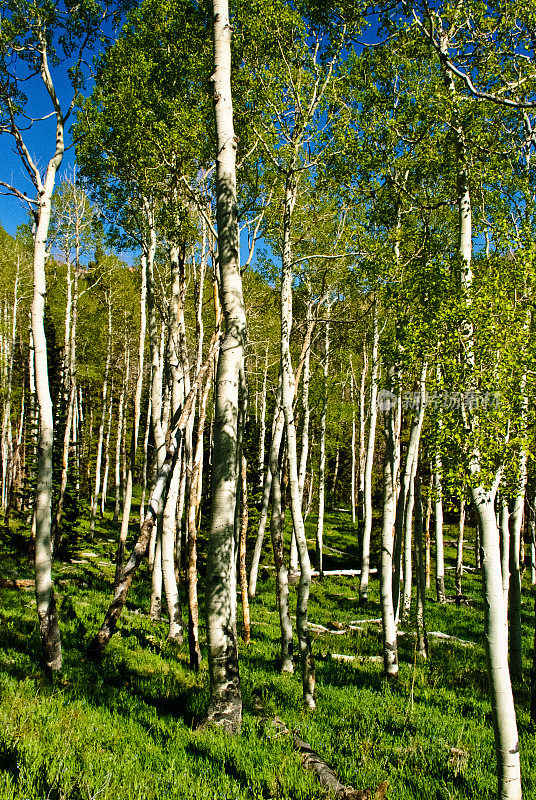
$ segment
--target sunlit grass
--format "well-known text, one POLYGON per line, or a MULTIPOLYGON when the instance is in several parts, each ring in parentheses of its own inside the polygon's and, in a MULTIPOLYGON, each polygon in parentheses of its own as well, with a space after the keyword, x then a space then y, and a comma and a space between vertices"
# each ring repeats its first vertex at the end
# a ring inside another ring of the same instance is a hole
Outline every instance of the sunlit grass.
MULTIPOLYGON (((206 658, 198 675, 189 671, 186 642, 179 650, 166 644, 167 625, 148 620, 150 580, 145 566, 137 577, 117 631, 100 666, 85 661, 84 648, 101 621, 110 596, 115 527, 106 520, 91 543, 79 528, 67 541, 65 554, 54 566, 64 650, 63 677, 51 686, 38 667, 39 641, 32 590, 2 590, 0 608, 0 800, 175 798, 319 798, 325 796, 315 777, 304 770, 288 736, 279 734, 270 721, 277 715, 318 751, 346 783, 360 789, 389 780, 389 800, 439 800, 495 797, 496 785, 490 706, 488 700, 479 576, 466 572, 463 585, 471 605, 438 605, 430 588, 426 626, 474 643, 470 647, 431 638, 431 657, 425 664, 416 659, 412 619, 400 625, 407 635, 400 637, 400 680, 394 685, 385 684, 377 657, 381 652, 381 630, 375 623, 351 631, 314 634, 318 707, 312 714, 303 708, 298 664, 294 677, 277 673, 279 634, 268 538, 256 597, 252 604, 252 643, 247 649, 240 644, 240 665, 245 717, 241 735, 233 740, 215 730, 195 730, 208 705, 208 675, 206 658), (356 657, 351 662, 337 659, 339 654, 356 657)), ((326 627, 380 616, 377 579, 373 579, 368 607, 358 610, 358 578, 344 577, 313 581, 309 620, 326 627)), ((327 514, 325 569, 358 566, 357 530, 345 512, 327 514)), ((528 712, 528 683, 516 689, 525 798, 536 798, 533 775, 536 767, 535 739, 528 712)), ((2 539, 2 577, 31 577, 27 535, 22 526, 2 539)), ((533 631, 532 599, 525 586, 523 613, 524 665, 528 681, 533 631)), ((454 594, 454 572, 447 569, 447 594, 454 594)), ((313 549, 315 518, 308 518, 308 539, 313 549)), ((447 566, 453 565, 454 550, 447 547, 447 566)), ((467 564, 473 565, 473 551, 467 550, 467 564)), ((291 613, 295 614, 295 592, 292 588, 291 613)))

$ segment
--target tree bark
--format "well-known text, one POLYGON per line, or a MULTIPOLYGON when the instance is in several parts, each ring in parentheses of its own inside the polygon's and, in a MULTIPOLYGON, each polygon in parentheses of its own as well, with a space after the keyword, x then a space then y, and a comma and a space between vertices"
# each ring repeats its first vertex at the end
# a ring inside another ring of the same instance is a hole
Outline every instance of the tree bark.
POLYGON ((415 565, 417 592, 417 650, 421 658, 428 658, 428 645, 425 621, 426 583, 424 558, 423 535, 423 513, 421 491, 421 484, 419 476, 415 476, 414 481, 414 500, 415 522, 415 565))
POLYGON ((398 678, 397 626, 393 602, 393 567, 394 533, 397 476, 395 472, 395 464, 397 445, 396 439, 395 412, 394 403, 390 403, 386 412, 386 448, 383 469, 383 510, 380 595, 382 612, 382 629, 384 672, 386 677, 392 680, 398 678))
POLYGON ((251 634, 250 615, 248 597, 248 587, 246 567, 246 551, 248 520, 247 487, 247 463, 245 457, 242 455, 242 467, 241 471, 242 487, 241 521, 240 532, 240 547, 239 552, 240 574, 240 582, 243 616, 243 624, 242 637, 245 645, 250 644, 251 634))
POLYGON ((117 583, 124 559, 124 553, 127 541, 133 488, 133 478, 135 467, 141 410, 141 399, 142 395, 146 328, 147 271, 146 256, 142 254, 141 265, 140 308, 140 326, 138 352, 138 369, 135 392, 133 415, 133 426, 130 447, 130 457, 126 481, 124 488, 124 499, 120 534, 116 559, 116 566, 115 583, 117 583))
POLYGON ((510 554, 510 540, 509 517, 508 501, 504 492, 500 492, 498 500, 499 510, 499 529, 500 539, 501 567, 503 587, 503 598, 506 614, 508 610, 508 600, 510 580, 510 566, 509 562, 510 554))
POLYGON ((323 576, 323 538, 325 495, 326 448, 326 431, 328 396, 329 352, 330 341, 329 340, 329 321, 331 309, 329 301, 326 305, 326 316, 328 321, 325 324, 324 356, 323 373, 324 380, 323 385, 323 398, 321 415, 320 420, 320 445, 319 468, 318 511, 316 537, 316 567, 321 577, 323 576))
POLYGON ((145 555, 148 547, 152 529, 155 523, 163 495, 166 489, 172 471, 179 442, 192 411, 199 386, 211 366, 214 352, 220 338, 215 334, 212 340, 207 359, 191 388, 178 419, 172 419, 172 430, 168 432, 168 444, 164 463, 156 478, 152 491, 148 509, 137 540, 129 558, 120 571, 119 580, 115 582, 113 598, 100 629, 88 646, 88 655, 95 660, 100 659, 115 629, 125 603, 133 578, 145 555))
POLYGON ((215 386, 215 409, 213 435, 212 483, 211 492, 212 502, 207 565, 206 595, 210 690, 209 722, 215 723, 234 733, 240 728, 242 708, 238 663, 234 589, 232 578, 235 558, 234 525, 237 491, 237 431, 239 399, 239 374, 246 334, 246 320, 239 263, 239 237, 237 220, 236 159, 237 140, 234 131, 231 86, 231 30, 227 0, 213 0, 214 70, 213 77, 216 142, 216 172, 218 251, 221 287, 220 294, 224 319, 224 332, 219 356, 215 386))
POLYGON ((462 497, 460 501, 460 506, 458 527, 457 550, 455 581, 455 589, 456 595, 459 599, 462 594, 463 564, 464 526, 465 528, 465 499, 462 497))
POLYGON ((118 523, 121 504, 121 460, 122 438, 125 410, 125 397, 128 390, 130 358, 128 348, 126 354, 125 374, 119 399, 118 407, 117 430, 115 452, 115 468, 114 472, 115 486, 115 496, 113 521, 118 523))
MULTIPOLYGON (((57 172, 62 160, 64 149, 64 120, 56 102, 56 152, 48 164, 44 186, 36 170, 39 187, 39 197, 37 209, 37 221, 34 237, 33 272, 33 296, 31 308, 31 323, 34 352, 35 382, 39 415, 39 437, 37 449, 37 481, 34 510, 35 518, 35 579, 37 610, 45 666, 52 674, 61 671, 62 659, 60 633, 53 589, 51 546, 52 472, 53 439, 54 435, 53 412, 48 372, 47 345, 44 324, 46 293, 46 279, 45 272, 46 248, 51 212, 51 201, 57 172)), ((43 40, 43 65, 41 73, 49 94, 54 93, 46 59, 46 46, 43 40)))
POLYGON ((290 351, 290 333, 292 322, 292 259, 290 234, 292 215, 297 195, 297 176, 291 169, 286 180, 283 219, 283 248, 281 294, 281 361, 282 383, 282 405, 285 418, 285 429, 287 440, 292 519, 298 550, 300 569, 297 604, 297 629, 300 652, 304 703, 310 708, 315 708, 314 692, 315 674, 307 616, 307 610, 311 579, 311 569, 299 493, 296 435, 293 410, 294 379, 290 351))
POLYGON ((374 455, 377 415, 377 403, 379 360, 378 352, 379 340, 378 315, 376 301, 373 308, 373 332, 371 378, 369 426, 366 455, 364 481, 364 500, 365 514, 361 555, 361 576, 359 598, 360 604, 365 604, 368 596, 369 573, 370 567, 370 543, 372 527, 372 471, 374 455))
POLYGON ((201 661, 201 651, 199 642, 198 625, 197 566, 197 519, 201 496, 201 487, 200 480, 202 468, 203 448, 203 437, 206 420, 207 403, 211 384, 211 374, 209 373, 205 385, 200 405, 196 448, 193 461, 192 474, 189 487, 190 492, 189 497, 187 519, 188 543, 188 591, 189 613, 189 627, 188 631, 190 662, 190 667, 198 671, 201 661))
POLYGON ((101 417, 99 428, 95 473, 95 482, 93 494, 91 501, 90 524, 89 528, 90 538, 93 538, 101 485, 101 470, 104 435, 104 430, 107 407, 108 383, 111 357, 112 339, 112 308, 111 289, 106 292, 108 316, 108 332, 106 356, 101 402, 101 417))

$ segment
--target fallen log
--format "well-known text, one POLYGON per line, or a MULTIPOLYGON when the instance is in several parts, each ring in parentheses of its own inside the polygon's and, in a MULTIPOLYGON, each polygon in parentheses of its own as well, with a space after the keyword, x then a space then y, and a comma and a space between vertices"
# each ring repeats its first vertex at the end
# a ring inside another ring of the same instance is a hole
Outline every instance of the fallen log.
POLYGON ((363 662, 368 661, 374 663, 378 663, 383 662, 383 656, 379 655, 357 655, 357 656, 345 654, 331 653, 330 655, 332 659, 347 662, 352 662, 356 661, 363 662))
MULTIPOLYGON (((361 569, 341 569, 339 570, 323 570, 323 577, 353 576, 361 576, 361 569)), ((320 573, 314 569, 310 574, 314 577, 318 577, 320 573)), ((371 569, 368 574, 375 574, 379 571, 376 569, 371 569)))
POLYGON ((299 753, 304 766, 315 773, 321 785, 333 793, 336 800, 384 800, 389 782, 385 781, 376 789, 357 790, 350 786, 342 784, 333 770, 309 744, 304 741, 295 733, 290 731, 282 720, 275 718, 274 723, 277 729, 282 733, 291 734, 296 749, 299 753))
POLYGON ((0 588, 17 589, 25 589, 34 588, 35 584, 35 579, 12 579, 0 578, 0 588))

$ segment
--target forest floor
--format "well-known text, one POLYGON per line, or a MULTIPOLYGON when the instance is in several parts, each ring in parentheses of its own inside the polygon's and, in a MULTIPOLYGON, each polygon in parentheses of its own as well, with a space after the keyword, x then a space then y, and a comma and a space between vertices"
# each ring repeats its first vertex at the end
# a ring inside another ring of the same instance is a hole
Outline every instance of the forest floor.
MULTIPOLYGON (((356 623, 380 618, 377 575, 373 576, 370 599, 366 609, 358 609, 358 577, 314 579, 310 603, 317 682, 317 709, 311 713, 302 706, 299 665, 294 675, 278 674, 279 629, 271 558, 267 541, 256 598, 251 602, 252 640, 248 648, 240 644, 240 669, 244 709, 242 735, 232 739, 215 729, 195 730, 208 705, 208 671, 205 657, 198 675, 188 669, 187 641, 179 648, 166 644, 167 624, 148 619, 150 579, 146 566, 137 575, 117 632, 98 666, 86 661, 84 648, 99 626, 110 599, 117 527, 103 520, 92 542, 82 533, 72 537, 54 569, 63 642, 64 666, 62 678, 50 684, 38 668, 39 640, 33 589, 0 589, 0 800, 176 800, 301 799, 327 796, 313 774, 304 770, 290 734, 282 734, 272 720, 278 717, 321 755, 345 784, 361 789, 389 781, 388 800, 470 800, 496 797, 494 750, 483 641, 483 613, 479 576, 472 570, 463 575, 468 605, 436 604, 433 587, 428 591, 427 628, 457 637, 464 642, 430 636, 430 657, 424 664, 416 656, 413 617, 400 625, 400 681, 391 686, 382 678, 381 629, 378 622, 356 623)), ((534 630, 531 590, 524 585, 523 634, 525 681, 516 691, 525 800, 536 800, 536 736, 529 717, 529 671, 534 630)), ((325 569, 351 568, 357 565, 357 532, 348 513, 338 511, 327 515, 325 569)), ((0 578, 32 578, 28 531, 16 525, 0 534, 0 578)), ((447 545, 447 594, 454 595, 454 548, 447 545)), ((315 518, 311 514, 306 525, 313 554, 315 518)), ((474 567, 473 548, 467 547, 466 563, 474 567)), ((446 540, 454 540, 455 528, 446 530, 446 540)), ((290 597, 295 612, 295 588, 290 597)), ((378 543, 372 560, 378 562, 378 543)))

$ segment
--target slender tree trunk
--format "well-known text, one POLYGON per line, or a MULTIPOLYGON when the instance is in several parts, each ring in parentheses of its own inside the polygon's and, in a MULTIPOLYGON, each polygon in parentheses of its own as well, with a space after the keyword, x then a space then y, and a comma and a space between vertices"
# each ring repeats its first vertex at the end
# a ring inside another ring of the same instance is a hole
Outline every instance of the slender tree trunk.
POLYGON ((365 470, 366 460, 365 437, 366 423, 365 400, 365 394, 366 378, 368 370, 368 356, 366 342, 366 338, 363 343, 363 363, 361 373, 359 396, 359 462, 358 460, 359 472, 358 507, 359 519, 364 522, 365 516, 364 504, 365 496, 365 470))
POLYGON ((364 499, 365 515, 362 541, 361 562, 361 574, 359 598, 360 605, 367 602, 370 567, 370 543, 372 527, 372 472, 375 444, 377 413, 377 403, 379 360, 378 352, 379 338, 378 317, 376 301, 373 308, 373 333, 371 379, 369 427, 366 454, 364 481, 364 499))
POLYGON ((433 474, 431 474, 431 480, 428 488, 427 505, 425 524, 425 565, 426 585, 426 589, 429 589, 431 585, 431 544, 430 527, 432 507, 432 498, 433 474))
POLYGON ((61 544, 61 523, 65 493, 67 487, 71 441, 78 438, 78 426, 76 418, 77 402, 76 355, 76 344, 78 317, 80 264, 79 254, 80 246, 77 238, 76 258, 74 268, 72 287, 69 280, 70 302, 66 303, 70 310, 66 315, 66 324, 65 333, 68 344, 65 360, 68 372, 65 385, 69 395, 62 456, 62 469, 59 495, 54 519, 52 540, 56 548, 61 544))
POLYGON ((212 504, 207 563, 206 595, 210 690, 209 720, 235 733, 241 725, 242 704, 238 665, 235 607, 232 577, 235 560, 234 523, 237 494, 237 431, 239 396, 239 375, 246 333, 246 321, 239 264, 239 239, 237 219, 236 172, 236 152, 237 142, 234 131, 231 86, 231 31, 227 0, 213 0, 214 42, 214 65, 213 82, 216 138, 216 172, 218 251, 221 287, 220 295, 225 322, 215 382, 215 404, 212 469, 212 504))
MULTIPOLYGON (((280 621, 281 635, 281 671, 293 673, 293 635, 289 609, 289 588, 288 575, 285 563, 283 544, 283 523, 281 489, 280 476, 281 472, 280 463, 280 454, 281 436, 279 436, 279 445, 277 449, 272 446, 271 454, 272 480, 272 511, 270 523, 270 529, 273 549, 276 578, 276 595, 280 621)), ((283 423, 283 416, 281 413, 279 429, 282 435, 283 423)))
POLYGON ((169 625, 168 640, 180 644, 183 639, 183 625, 181 608, 175 570, 175 548, 176 518, 181 469, 180 457, 176 459, 170 481, 162 519, 162 573, 169 618, 169 625))
POLYGON ((310 708, 315 708, 314 692, 315 674, 307 615, 307 611, 311 580, 311 569, 299 493, 296 435, 293 411, 293 397, 294 379, 290 351, 290 332, 292 321, 292 282, 291 219, 297 195, 297 181, 295 173, 290 169, 286 181, 283 220, 283 252, 281 294, 281 360, 282 382, 282 405, 285 418, 285 429, 287 441, 292 520, 297 542, 300 570, 297 604, 297 629, 300 652, 304 703, 310 708))
POLYGON ((352 524, 355 524, 356 520, 356 417, 354 399, 354 383, 353 368, 351 368, 349 377, 350 379, 350 392, 352 412, 352 424, 351 447, 351 481, 350 494, 351 508, 352 524))
POLYGON ((460 503, 459 520, 458 527, 457 550, 455 581, 455 589, 456 595, 459 599, 462 594, 463 564, 464 529, 465 525, 465 500, 462 496, 460 503))
MULTIPOLYGON (((147 489, 148 473, 150 467, 149 448, 149 441, 151 426, 151 417, 152 411, 151 406, 150 385, 149 388, 149 395, 146 418, 146 422, 144 434, 143 449, 142 478, 142 492, 140 502, 140 518, 141 524, 145 516, 145 502, 147 489)), ((152 562, 150 562, 149 567, 152 568, 152 562)))
POLYGON ((251 632, 248 593, 248 587, 246 567, 246 550, 248 519, 247 488, 247 463, 245 457, 242 455, 242 507, 240 533, 240 548, 239 552, 240 570, 240 581, 243 616, 243 627, 242 636, 243 640, 246 645, 250 644, 251 632))
POLYGON ((172 472, 176 455, 179 449, 179 442, 191 414, 199 386, 211 367, 214 354, 219 337, 215 334, 210 345, 207 359, 190 390, 178 420, 173 422, 173 428, 168 433, 168 444, 164 463, 156 478, 152 491, 148 509, 137 540, 129 558, 120 571, 119 580, 115 582, 113 597, 100 629, 88 646, 88 655, 95 659, 100 659, 115 629, 125 603, 133 578, 147 551, 152 529, 155 523, 162 499, 172 472))
POLYGON ((434 487, 435 499, 435 538, 436 560, 436 589, 437 601, 442 604, 446 602, 444 573, 443 517, 442 486, 442 461, 439 453, 437 453, 435 459, 434 487))
POLYGON ((109 448, 112 424, 113 402, 113 379, 112 379, 108 412, 108 420, 104 448, 104 454, 105 456, 101 495, 101 502, 100 506, 101 516, 103 517, 104 515, 108 491, 108 483, 110 459, 110 448, 109 448))
POLYGON ((510 580, 510 566, 509 562, 510 556, 510 540, 509 517, 508 501, 504 492, 500 492, 498 500, 499 512, 499 527, 501 560, 501 567, 503 587, 503 596, 504 604, 507 614, 508 608, 508 600, 510 580))
POLYGON ((403 523, 404 546, 403 551, 403 595, 402 612, 401 617, 404 622, 409 618, 411 603, 412 581, 412 525, 414 506, 414 487, 411 469, 410 474, 410 484, 408 488, 404 510, 403 523))
POLYGON ((482 564, 485 632, 485 641, 490 681, 498 774, 499 790, 499 798, 507 800, 518 800, 521 796, 519 746, 515 711, 508 664, 508 644, 506 610, 504 603, 500 554, 500 544, 493 504, 493 493, 480 485, 471 489, 472 498, 479 518, 482 541, 482 564))
POLYGON ((260 415, 259 453, 259 486, 261 490, 263 489, 265 469, 264 465, 265 453, 266 423, 267 380, 268 370, 268 360, 269 348, 267 344, 266 348, 265 363, 263 376, 262 395, 260 415))
MULTIPOLYGON (((510 655, 510 668, 513 679, 519 682, 522 678, 522 641, 521 618, 521 574, 520 555, 527 480, 527 462, 528 456, 526 447, 522 445, 518 457, 518 472, 512 512, 510 519, 511 528, 510 535, 510 554, 509 558, 510 578, 509 607, 509 633, 510 655)), ((528 409, 527 376, 527 370, 525 367, 520 383, 521 404, 520 425, 522 436, 526 435, 528 409)), ((531 317, 529 312, 526 318, 524 328, 528 338, 531 317)))
POLYGON ((411 590, 412 576, 411 553, 412 520, 414 499, 413 490, 418 463, 420 439, 425 411, 427 363, 423 361, 419 382, 419 404, 413 415, 404 471, 398 496, 396 502, 394 564, 393 589, 393 600, 395 616, 398 620, 400 600, 400 587, 402 559, 404 563, 404 597, 403 610, 405 617, 409 612, 409 608, 411 601, 411 590))
POLYGON ((418 652, 421 658, 428 658, 428 645, 425 621, 425 608, 426 596, 425 573, 423 538, 423 514, 420 477, 415 476, 414 481, 414 500, 415 522, 415 565, 417 592, 417 646, 418 652))
POLYGON ((393 572, 394 529, 395 517, 397 476, 394 470, 397 446, 394 403, 390 403, 386 413, 386 447, 383 470, 383 513, 380 593, 382 613, 382 627, 384 672, 386 677, 392 680, 398 678, 397 627, 393 602, 393 587, 392 582, 393 572))
POLYGON ((17 264, 13 297, 13 308, 10 335, 4 358, 6 374, 3 382, 4 406, 2 421, 2 436, 1 445, 2 467, 2 493, 1 503, 5 518, 8 504, 8 499, 10 492, 9 484, 12 480, 13 470, 13 451, 11 429, 11 414, 12 380, 17 327, 17 314, 19 299, 18 293, 19 285, 19 277, 20 259, 17 255, 17 264), (11 472, 11 480, 9 475, 11 472))
POLYGON ((53 520, 51 538, 53 545, 53 549, 57 549, 61 542, 61 536, 60 529, 63 512, 64 501, 67 485, 70 447, 76 397, 76 383, 73 383, 69 395, 62 453, 62 468, 59 492, 55 515, 53 520))
POLYGON ((259 526, 253 554, 250 572, 249 589, 249 595, 251 598, 255 596, 259 564, 266 525, 268 518, 268 511, 273 479, 271 470, 273 462, 274 448, 277 454, 276 463, 278 463, 279 451, 284 423, 283 413, 281 407, 281 386, 279 382, 277 393, 272 426, 270 451, 263 491, 262 504, 259 522, 259 526))
POLYGON ((125 410, 125 395, 128 390, 130 358, 128 348, 126 354, 125 374, 119 399, 118 408, 117 430, 115 452, 115 469, 114 473, 115 479, 115 497, 113 521, 118 523, 121 504, 121 460, 122 438, 125 410))
POLYGON ((135 391, 133 415, 133 425, 130 446, 130 457, 126 480, 124 484, 124 499, 120 534, 116 559, 116 568, 115 581, 116 587, 123 564, 125 547, 127 542, 133 487, 133 479, 135 467, 141 410, 141 400, 142 396, 146 327, 147 283, 147 261, 146 256, 142 254, 141 263, 140 309, 140 326, 138 352, 138 368, 135 391))
POLYGON ((328 396, 329 352, 330 343, 329 338, 329 322, 331 307, 329 301, 326 305, 326 313, 328 322, 325 325, 324 359, 323 372, 324 381, 323 386, 323 400, 320 421, 320 446, 319 469, 318 508, 318 514, 316 536, 316 566, 320 576, 323 577, 323 538, 325 495, 326 448, 326 431, 328 396))
POLYGON ((91 510, 89 531, 90 533, 90 538, 93 538, 101 484, 101 470, 105 422, 107 406, 108 382, 111 358, 112 338, 112 310, 111 289, 107 293, 108 319, 108 334, 105 367, 103 379, 103 383, 101 403, 101 418, 99 426, 99 430, 95 472, 95 482, 93 495, 91 501, 91 510))
POLYGON ((209 373, 204 389, 200 405, 196 448, 193 461, 192 475, 189 487, 190 492, 189 496, 187 520, 188 524, 188 590, 189 612, 189 643, 190 665, 193 669, 198 670, 201 662, 201 651, 199 642, 198 623, 199 614, 198 609, 197 582, 197 519, 201 496, 201 486, 200 481, 202 469, 203 451, 203 437, 206 420, 207 405, 211 383, 211 374, 209 373))
POLYGON ((44 323, 46 292, 45 262, 46 258, 46 247, 51 211, 51 202, 56 173, 63 157, 63 120, 58 115, 57 122, 56 153, 48 165, 45 183, 40 192, 34 243, 33 270, 33 296, 31 308, 31 322, 33 339, 36 389, 39 414, 39 435, 37 451, 37 483, 35 499, 35 582, 37 609, 45 667, 52 673, 59 673, 62 663, 61 640, 52 582, 51 531, 52 494, 53 412, 48 373, 47 346, 44 323))

